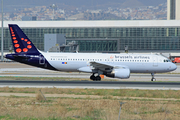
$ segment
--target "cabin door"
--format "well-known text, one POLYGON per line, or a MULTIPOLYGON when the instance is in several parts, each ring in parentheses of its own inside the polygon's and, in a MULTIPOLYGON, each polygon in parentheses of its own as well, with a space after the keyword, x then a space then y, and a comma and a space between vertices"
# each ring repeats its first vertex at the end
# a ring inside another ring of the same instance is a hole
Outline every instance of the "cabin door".
POLYGON ((158 57, 155 57, 154 55, 153 60, 153 66, 156 67, 158 66, 158 57))

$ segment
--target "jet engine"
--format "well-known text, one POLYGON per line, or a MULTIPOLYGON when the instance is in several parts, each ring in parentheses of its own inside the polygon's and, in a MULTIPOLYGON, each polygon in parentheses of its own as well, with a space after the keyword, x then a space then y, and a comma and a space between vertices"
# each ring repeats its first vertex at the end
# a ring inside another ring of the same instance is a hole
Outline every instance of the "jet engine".
POLYGON ((124 79, 128 79, 130 76, 130 72, 129 68, 120 66, 116 66, 112 72, 111 73, 107 73, 103 74, 106 75, 108 77, 117 78, 124 79))

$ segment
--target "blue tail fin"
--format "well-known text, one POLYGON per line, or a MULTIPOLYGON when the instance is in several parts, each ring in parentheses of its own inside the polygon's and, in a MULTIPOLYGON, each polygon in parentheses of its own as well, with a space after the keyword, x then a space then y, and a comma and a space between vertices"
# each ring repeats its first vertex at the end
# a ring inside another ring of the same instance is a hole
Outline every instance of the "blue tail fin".
POLYGON ((14 24, 9 24, 9 28, 12 40, 12 42, 14 49, 15 53, 39 53, 39 52, 32 42, 30 40, 25 34, 19 27, 18 25, 14 24))

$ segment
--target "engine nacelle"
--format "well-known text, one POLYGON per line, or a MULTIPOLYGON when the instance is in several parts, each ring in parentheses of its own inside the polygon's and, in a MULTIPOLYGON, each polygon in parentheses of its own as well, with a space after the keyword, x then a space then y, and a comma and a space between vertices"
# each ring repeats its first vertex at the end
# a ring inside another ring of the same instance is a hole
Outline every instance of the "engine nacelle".
POLYGON ((117 78, 124 79, 128 79, 130 76, 130 72, 129 68, 125 67, 117 67, 110 73, 109 73, 104 74, 108 77, 117 78))

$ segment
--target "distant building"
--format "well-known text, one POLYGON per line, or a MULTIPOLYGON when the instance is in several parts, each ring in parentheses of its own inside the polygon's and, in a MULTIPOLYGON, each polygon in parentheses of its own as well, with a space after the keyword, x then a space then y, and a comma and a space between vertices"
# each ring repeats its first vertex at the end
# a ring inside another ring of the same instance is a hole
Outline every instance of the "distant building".
POLYGON ((68 45, 64 45, 60 46, 60 52, 78 52, 79 50, 79 46, 76 41, 72 41, 68 43, 66 44, 68 45))
POLYGON ((23 16, 22 19, 22 21, 36 21, 37 19, 37 17, 35 16, 23 16))
POLYGON ((22 19, 22 21, 31 21, 32 19, 32 17, 30 16, 23 16, 22 19))
POLYGON ((36 21, 37 19, 37 17, 36 16, 32 16, 32 21, 36 21))
POLYGON ((66 41, 65 34, 45 34, 44 37, 44 50, 45 52, 49 51, 53 51, 60 52, 60 48, 57 46, 64 45, 66 41))
POLYGON ((167 0, 167 20, 180 20, 180 0, 167 0))
MULTIPOLYGON (((105 21, 99 20, 97 21, 4 21, 4 50, 9 52, 9 47, 12 46, 11 35, 10 37, 9 31, 8 24, 18 24, 26 34, 39 50, 45 51, 49 51, 49 49, 57 44, 62 45, 59 40, 65 41, 61 38, 56 37, 56 35, 63 34, 66 36, 66 40, 65 45, 73 41, 75 41, 79 46, 79 52, 124 52, 126 46, 128 46, 128 51, 131 52, 180 52, 180 20, 136 20, 132 21, 128 20, 107 20, 105 21), (49 46, 46 50, 47 45, 49 46)), ((58 51, 57 47, 53 48, 58 51)))

